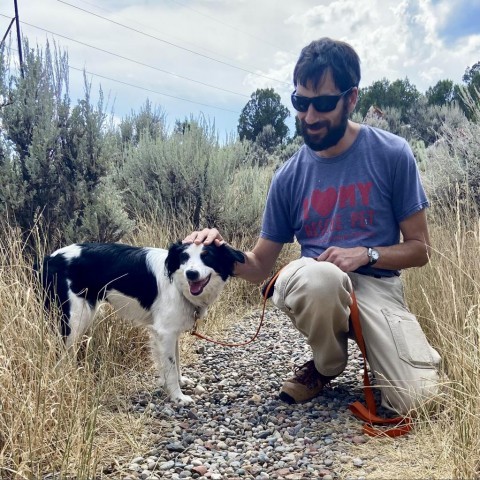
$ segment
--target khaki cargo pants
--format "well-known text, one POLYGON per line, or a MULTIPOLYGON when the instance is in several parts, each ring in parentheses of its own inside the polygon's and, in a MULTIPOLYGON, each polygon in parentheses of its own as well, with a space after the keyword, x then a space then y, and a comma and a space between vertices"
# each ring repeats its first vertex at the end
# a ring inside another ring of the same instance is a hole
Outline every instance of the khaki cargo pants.
POLYGON ((441 357, 429 344, 416 318, 406 307, 401 279, 397 276, 379 278, 353 273, 345 273, 333 264, 303 257, 286 265, 277 280, 272 300, 275 305, 289 316, 294 325, 306 338, 312 350, 315 366, 320 373, 326 376, 334 376, 342 373, 346 366, 348 357, 347 342, 349 337, 353 338, 353 333, 350 329, 349 320, 352 285, 357 299, 370 370, 375 375, 375 386, 381 389, 382 405, 401 414, 411 411, 438 393, 438 367, 441 357))

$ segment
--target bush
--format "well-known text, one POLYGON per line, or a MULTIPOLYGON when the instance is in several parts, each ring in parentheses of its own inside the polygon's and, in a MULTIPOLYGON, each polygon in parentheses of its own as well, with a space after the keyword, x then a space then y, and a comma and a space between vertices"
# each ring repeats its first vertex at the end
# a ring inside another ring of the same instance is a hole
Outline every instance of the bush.
POLYGON ((265 198, 267 188, 266 179, 270 177, 270 173, 265 173, 257 164, 256 150, 249 141, 229 143, 223 146, 219 145, 214 128, 201 120, 190 120, 187 128, 177 129, 170 135, 165 138, 153 138, 148 134, 141 137, 138 145, 126 149, 124 162, 117 172, 116 181, 124 196, 124 200, 133 216, 159 220, 172 218, 185 219, 186 228, 217 227, 229 232, 239 229, 243 231, 258 224, 265 198))
POLYGON ((91 103, 91 89, 85 78, 85 97, 71 110, 68 89, 68 57, 56 50, 52 53, 48 44, 44 52, 38 48, 33 51, 25 40, 24 78, 19 78, 8 71, 9 60, 1 50, 0 94, 10 102, 0 110, 0 119, 4 129, 0 159, 0 213, 15 220, 24 232, 30 231, 40 215, 44 224, 44 232, 48 243, 55 245, 71 241, 104 240, 115 241, 131 228, 132 223, 126 219, 119 194, 114 185, 107 181, 116 147, 114 134, 106 128, 105 107, 101 90, 96 108, 91 103))
MULTIPOLYGON (((480 123, 469 121, 464 117, 461 123, 456 116, 453 122, 444 122, 440 129, 440 139, 426 150, 426 154, 424 178, 426 187, 432 200, 454 206, 458 197, 462 201, 472 201, 480 207, 480 123)), ((480 109, 478 104, 471 103, 474 114, 478 116, 480 109)))

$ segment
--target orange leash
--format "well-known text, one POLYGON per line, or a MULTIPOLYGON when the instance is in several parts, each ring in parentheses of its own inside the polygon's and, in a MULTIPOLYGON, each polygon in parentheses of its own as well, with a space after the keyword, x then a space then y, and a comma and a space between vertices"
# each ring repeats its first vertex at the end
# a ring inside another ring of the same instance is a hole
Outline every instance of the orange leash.
POLYGON ((281 271, 280 269, 269 281, 263 292, 263 307, 260 322, 256 332, 254 336, 247 341, 239 343, 227 343, 215 340, 206 336, 202 334, 197 331, 197 318, 195 317, 194 325, 190 333, 195 336, 204 340, 206 340, 219 345, 231 347, 237 347, 244 346, 254 341, 257 337, 263 324, 264 320, 266 305, 267 301, 269 297, 269 293, 279 275, 281 271))
POLYGON ((364 391, 366 406, 359 401, 353 403, 348 407, 354 415, 364 421, 363 432, 371 436, 382 436, 395 437, 403 435, 407 433, 411 430, 411 418, 400 416, 392 418, 385 418, 377 416, 374 394, 369 378, 367 367, 367 360, 366 349, 361 327, 358 305, 355 294, 352 292, 352 304, 350 308, 351 311, 350 315, 356 340, 363 357, 364 367, 364 391), (388 425, 395 424, 395 427, 385 429, 374 427, 374 425, 388 425))

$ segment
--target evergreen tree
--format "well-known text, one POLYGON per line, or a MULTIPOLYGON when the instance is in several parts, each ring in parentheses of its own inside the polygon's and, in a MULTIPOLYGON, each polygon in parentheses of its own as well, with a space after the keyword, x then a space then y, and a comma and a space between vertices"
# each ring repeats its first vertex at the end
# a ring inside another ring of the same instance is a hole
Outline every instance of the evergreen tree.
POLYGON ((436 86, 431 87, 426 91, 426 95, 429 105, 438 105, 436 106, 450 105, 453 101, 455 97, 455 88, 454 84, 452 80, 440 80, 434 85, 436 86))
POLYGON ((359 90, 359 99, 357 105, 357 109, 364 118, 369 108, 373 105, 381 109, 392 108, 398 109, 401 113, 402 121, 406 121, 407 111, 414 106, 421 95, 415 86, 406 78, 403 80, 398 79, 391 83, 390 80, 384 79, 375 82, 370 86, 359 90))
POLYGON ((284 121, 291 115, 289 111, 281 102, 280 95, 275 92, 273 88, 258 89, 252 94, 250 99, 241 112, 237 129, 239 134, 240 140, 245 140, 255 141, 259 135, 267 125, 271 125, 274 130, 279 143, 286 140, 288 133, 288 128, 284 121))

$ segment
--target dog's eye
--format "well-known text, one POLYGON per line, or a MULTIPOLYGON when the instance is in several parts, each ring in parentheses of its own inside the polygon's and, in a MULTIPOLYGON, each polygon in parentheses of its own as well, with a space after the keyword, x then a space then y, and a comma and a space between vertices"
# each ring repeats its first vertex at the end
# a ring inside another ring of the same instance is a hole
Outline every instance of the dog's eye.
POLYGON ((179 257, 180 261, 180 263, 186 263, 188 261, 189 257, 190 256, 186 253, 185 252, 181 253, 179 257))
POLYGON ((200 254, 200 256, 206 256, 208 255, 208 251, 206 250, 202 250, 200 254))

